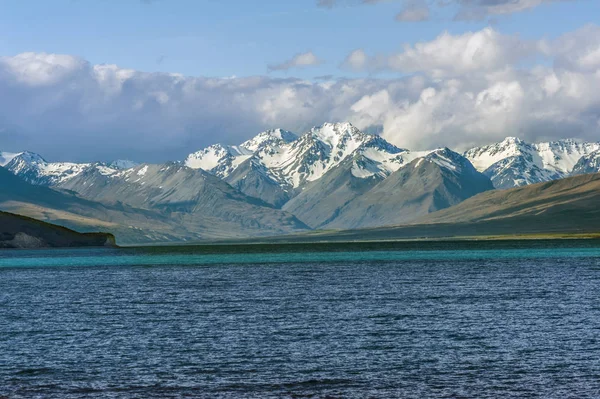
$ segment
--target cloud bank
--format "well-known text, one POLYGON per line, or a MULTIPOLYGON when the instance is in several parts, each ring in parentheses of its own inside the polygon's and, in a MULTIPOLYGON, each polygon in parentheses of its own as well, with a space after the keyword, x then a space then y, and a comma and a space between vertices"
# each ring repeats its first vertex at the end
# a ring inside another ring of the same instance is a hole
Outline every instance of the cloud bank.
POLYGON ((281 127, 299 132, 326 121, 350 121, 360 128, 378 130, 388 140, 402 147, 418 149, 446 146, 461 148, 500 140, 508 135, 534 140, 576 137, 600 141, 600 27, 591 25, 551 41, 527 41, 489 29, 458 35, 443 33, 434 40, 407 46, 397 54, 369 56, 360 49, 348 56, 344 66, 361 69, 380 69, 402 72, 397 79, 329 79, 313 81, 267 77, 227 78, 188 77, 177 74, 140 72, 111 65, 94 65, 80 58, 68 55, 28 53, 0 58, 0 150, 34 150, 51 159, 106 160, 121 158, 155 162, 183 158, 185 154, 215 142, 238 143, 266 128, 281 127), (532 54, 545 61, 539 65, 523 64, 532 54))

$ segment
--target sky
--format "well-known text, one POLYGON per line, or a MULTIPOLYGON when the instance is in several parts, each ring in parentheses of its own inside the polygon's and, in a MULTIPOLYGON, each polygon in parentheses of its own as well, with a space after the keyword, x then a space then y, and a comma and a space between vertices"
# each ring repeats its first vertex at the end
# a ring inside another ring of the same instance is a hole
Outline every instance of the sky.
POLYGON ((266 129, 279 127, 300 133, 324 122, 350 121, 362 130, 377 131, 395 145, 416 150, 444 146, 459 149, 495 142, 511 135, 534 141, 573 137, 600 142, 600 1, 592 0, 217 0, 0 0, 0 151, 35 151, 49 160, 108 161, 121 158, 151 162, 183 159, 189 153, 214 143, 237 144, 266 129))

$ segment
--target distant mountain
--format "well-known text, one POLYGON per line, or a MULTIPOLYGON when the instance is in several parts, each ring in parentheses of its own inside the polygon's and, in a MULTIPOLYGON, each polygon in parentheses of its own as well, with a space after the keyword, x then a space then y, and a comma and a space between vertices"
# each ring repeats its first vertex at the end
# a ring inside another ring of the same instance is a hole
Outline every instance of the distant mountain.
POLYGON ((261 133, 241 144, 242 147, 254 153, 264 148, 268 147, 281 146, 295 141, 298 137, 294 133, 281 129, 272 129, 261 133))
POLYGON ((280 129, 267 130, 238 145, 215 144, 190 154, 184 161, 158 165, 138 164, 128 161, 101 163, 48 162, 39 155, 29 152, 12 154, 0 153, 6 168, 29 183, 54 188, 111 208, 126 207, 131 213, 146 212, 146 218, 159 220, 148 240, 156 241, 160 235, 190 239, 286 234, 311 228, 360 228, 405 223, 459 203, 472 196, 495 187, 504 189, 560 179, 570 175, 600 171, 600 144, 568 140, 531 144, 512 136, 499 143, 471 149, 462 156, 448 149, 429 151, 411 151, 394 146, 378 135, 362 132, 350 123, 325 123, 299 135, 280 129))
POLYGON ((390 147, 383 139, 374 136, 359 147, 352 156, 346 158, 340 163, 324 174, 322 178, 309 183, 292 199, 284 205, 283 209, 293 213, 310 226, 316 228, 327 226, 335 220, 346 207, 359 197, 366 194, 402 166, 417 158, 428 154, 419 152, 413 153, 407 150, 400 150, 394 147, 390 147), (394 160, 391 165, 382 164, 381 160, 385 161, 394 160), (395 154, 391 158, 389 154, 395 154))
POLYGON ((108 233, 87 233, 83 234, 66 228, 19 215, 9 213, 0 211, 0 248, 34 248, 57 247, 102 247, 115 245, 115 239, 113 235, 108 233))
POLYGON ((572 174, 575 175, 585 174, 592 173, 596 173, 600 172, 600 151, 595 151, 582 157, 577 163, 573 169, 572 174))
POLYGON ((273 235, 306 230, 306 226, 292 215, 272 207, 258 199, 244 195, 217 177, 202 170, 195 170, 178 163, 169 163, 161 165, 153 165, 143 164, 131 169, 115 172, 100 167, 89 168, 77 176, 58 185, 59 188, 76 192, 84 198, 109 204, 123 203, 136 208, 158 212, 174 223, 205 238, 255 236, 273 235))
POLYGON ((192 232, 185 231, 182 227, 176 226, 166 217, 155 212, 135 208, 121 204, 117 204, 113 206, 83 199, 67 192, 60 192, 44 186, 33 185, 14 175, 0 166, 0 210, 22 215, 66 227, 81 232, 109 231, 117 236, 118 241, 123 244, 150 242, 182 241, 191 238, 202 237, 192 232))
MULTIPOLYGON (((452 206, 484 191, 493 189, 491 181, 476 170, 466 158, 448 149, 440 149, 420 158, 415 159, 386 178, 379 181, 375 178, 371 182, 372 187, 365 187, 368 183, 353 188, 365 191, 347 203, 343 203, 344 196, 340 195, 339 207, 335 208, 335 198, 339 195, 332 195, 330 202, 318 202, 317 208, 324 207, 332 214, 317 227, 343 229, 381 226, 405 223, 432 212, 452 206)), ((342 190, 347 193, 351 189, 347 186, 342 190)), ((304 213, 297 213, 302 220, 304 213)))
POLYGON ((307 183, 318 180, 330 170, 360 149, 365 148, 370 141, 372 151, 364 155, 374 157, 377 164, 381 169, 381 173, 387 174, 401 166, 397 156, 402 151, 379 137, 364 133, 349 123, 341 123, 335 124, 327 123, 310 130, 291 143, 276 148, 270 147, 263 148, 255 155, 277 180, 295 189, 302 187, 307 183))
POLYGON ((185 165, 194 169, 202 169, 221 178, 227 178, 241 164, 257 152, 266 148, 275 148, 291 142, 298 138, 293 133, 280 129, 273 129, 261 133, 238 146, 233 146, 218 144, 213 145, 189 155, 185 161, 185 165))
POLYGON ((600 232, 600 173, 576 176, 512 189, 487 191, 477 195, 454 206, 422 217, 411 222, 394 226, 348 230, 313 232, 308 234, 268 239, 274 242, 351 241, 451 238, 490 237, 518 238, 522 235, 530 235, 536 237, 558 237, 576 234, 597 236, 600 232))
POLYGON ((579 229, 583 231, 593 231, 600 232, 600 208, 598 204, 600 200, 600 174, 590 174, 577 176, 506 190, 496 190, 483 193, 467 200, 455 206, 421 218, 416 222, 423 223, 458 223, 509 220, 513 221, 513 231, 508 233, 517 233, 521 231, 542 231, 549 232, 558 231, 567 227, 569 231, 575 232, 579 229))
POLYGON ((54 186, 65 182, 75 177, 90 167, 101 166, 115 171, 134 167, 136 163, 125 160, 119 160, 107 164, 101 163, 83 163, 61 162, 48 162, 41 155, 26 151, 15 155, 3 166, 17 176, 32 184, 47 186, 54 186))
POLYGON ((582 157, 600 149, 600 143, 594 143, 580 142, 570 139, 544 143, 531 144, 514 137, 509 137, 499 143, 471 149, 465 152, 464 156, 471 161, 473 165, 491 179, 496 188, 511 188, 558 179, 569 176, 576 164, 582 157))
POLYGON ((5 165, 5 168, 26 181, 33 184, 48 186, 57 184, 73 177, 80 173, 91 164, 80 164, 67 162, 61 163, 49 163, 39 155, 31 152, 26 151, 15 156, 10 162, 5 165))
POLYGON ((277 179, 272 175, 267 167, 263 164, 256 157, 252 156, 239 164, 240 165, 223 180, 246 195, 260 199, 265 202, 274 206, 280 208, 292 198, 296 194, 295 189, 288 184, 277 179))
POLYGON ((399 168, 404 161, 400 154, 408 152, 392 145, 380 137, 362 132, 348 123, 327 123, 312 129, 299 137, 290 132, 279 129, 264 132, 238 146, 215 145, 190 155, 184 163, 193 168, 200 168, 220 177, 244 193, 279 207, 302 191, 305 185, 318 180, 337 165, 359 153, 369 163, 369 170, 363 169, 357 165, 354 169, 354 174, 360 174, 363 178, 375 174, 386 176, 399 168))
POLYGON ((251 151, 240 146, 228 146, 216 144, 189 155, 185 161, 186 166, 193 169, 201 169, 221 178, 226 177, 234 171, 239 164, 252 155, 251 151))

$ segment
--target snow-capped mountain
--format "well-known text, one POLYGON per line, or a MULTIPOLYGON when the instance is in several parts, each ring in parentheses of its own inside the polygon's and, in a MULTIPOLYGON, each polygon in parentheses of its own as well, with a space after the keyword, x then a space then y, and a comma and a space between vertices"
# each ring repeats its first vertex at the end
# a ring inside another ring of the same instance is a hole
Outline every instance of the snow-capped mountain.
POLYGON ((508 137, 502 142, 468 150, 464 155, 481 172, 490 177, 496 188, 510 188, 562 178, 570 174, 577 163, 582 157, 600 149, 600 143, 594 143, 582 142, 571 139, 531 144, 514 137, 508 137))
POLYGON ((38 185, 45 185, 47 186, 54 185, 69 179, 77 175, 92 164, 82 164, 66 162, 60 162, 52 163, 48 162, 38 154, 26 151, 16 156, 8 163, 4 166, 10 171, 30 183, 38 185))
POLYGON ((296 189, 307 182, 318 180, 328 171, 350 156, 359 153, 371 162, 362 166, 358 162, 353 172, 358 177, 367 177, 377 174, 387 176, 406 162, 406 158, 412 159, 420 153, 411 156, 409 151, 399 149, 378 136, 364 133, 349 123, 326 123, 312 129, 299 137, 290 132, 279 129, 264 132, 238 146, 226 146, 218 144, 192 154, 186 159, 185 164, 190 167, 203 169, 225 179, 242 164, 252 158, 255 165, 261 167, 273 182, 296 189))
POLYGON ((185 161, 185 165, 193 169, 200 169, 222 178, 226 177, 234 171, 241 163, 252 155, 252 151, 240 146, 229 146, 216 144, 189 155, 185 161))
POLYGON ((254 153, 268 146, 280 146, 293 141, 298 138, 294 133, 281 129, 272 129, 261 133, 249 140, 241 144, 241 148, 242 147, 249 150, 254 153))
POLYGON ((184 161, 185 165, 193 169, 201 169, 222 178, 228 177, 242 163, 259 151, 268 148, 274 149, 293 141, 297 139, 297 136, 290 132, 280 129, 274 129, 260 133, 256 136, 238 146, 234 146, 219 144, 212 145, 206 148, 191 154, 184 161))
POLYGON ((217 177, 202 170, 191 169, 180 162, 171 162, 159 165, 141 164, 134 168, 108 173, 101 167, 90 167, 77 176, 59 184, 59 188, 76 192, 83 198, 113 205, 120 203, 154 212, 159 212, 196 238, 237 237, 287 233, 306 230, 306 226, 289 213, 269 206, 255 198, 248 197, 217 177))
POLYGON ((12 154, 0 153, 6 169, 30 183, 76 192, 79 197, 117 207, 121 204, 158 213, 167 220, 175 215, 185 230, 177 232, 171 223, 166 236, 196 235, 201 231, 215 237, 245 231, 252 235, 261 235, 260 231, 287 232, 305 228, 304 224, 313 228, 357 228, 409 223, 417 217, 454 205, 474 195, 493 188, 507 188, 558 179, 572 174, 600 172, 600 144, 568 140, 531 144, 512 136, 499 143, 471 149, 462 155, 447 148, 428 151, 412 151, 394 146, 378 135, 364 133, 349 123, 324 123, 299 136, 281 129, 268 130, 236 146, 216 144, 191 154, 182 162, 172 162, 160 165, 142 164, 122 160, 106 163, 48 162, 39 155, 29 152, 12 154))
POLYGON ((578 162, 573 169, 572 174, 575 175, 585 174, 592 173, 596 173, 600 172, 600 151, 596 151, 582 157, 578 162))
MULTIPOLYGON (((348 186, 343 190, 337 190, 327 197, 323 196, 303 204, 298 203, 304 192, 283 207, 298 216, 302 220, 314 227, 343 229, 381 226, 407 223, 419 217, 435 211, 449 207, 484 191, 494 189, 491 180, 476 170, 468 160, 456 152, 443 148, 414 159, 383 179, 374 182, 372 186, 357 195, 347 195, 349 191, 348 186), (323 215, 318 218, 312 217, 315 213, 323 215), (296 205, 296 209, 292 210, 292 205, 296 205)), ((326 195, 328 189, 327 185, 318 188, 326 195)), ((350 187, 355 187, 355 182, 350 182, 350 187)))
POLYGON ((101 168, 104 174, 112 174, 123 169, 128 169, 136 165, 133 161, 119 160, 107 164, 101 163, 83 163, 61 162, 48 162, 41 155, 26 151, 14 156, 4 167, 24 180, 32 184, 47 186, 53 186, 67 181, 77 176, 89 168, 101 168))

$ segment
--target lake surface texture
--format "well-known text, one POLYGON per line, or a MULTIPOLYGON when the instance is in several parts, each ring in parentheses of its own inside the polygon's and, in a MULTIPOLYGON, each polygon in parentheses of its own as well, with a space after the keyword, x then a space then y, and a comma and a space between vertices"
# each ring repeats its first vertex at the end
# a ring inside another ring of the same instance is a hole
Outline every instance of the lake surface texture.
POLYGON ((177 398, 182 397, 247 398, 495 398, 502 397, 585 398, 600 397, 600 245, 595 241, 543 242, 529 243, 470 243, 229 247, 150 248, 106 250, 0 251, 0 398, 177 398))

